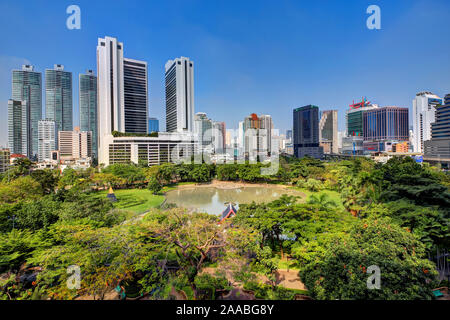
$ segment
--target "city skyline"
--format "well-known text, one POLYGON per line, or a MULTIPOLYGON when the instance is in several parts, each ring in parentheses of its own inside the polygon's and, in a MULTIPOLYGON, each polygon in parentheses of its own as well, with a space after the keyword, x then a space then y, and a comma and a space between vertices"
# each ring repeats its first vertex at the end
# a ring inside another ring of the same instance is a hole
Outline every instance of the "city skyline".
MULTIPOLYGON (((383 23, 382 31, 370 31, 365 26, 365 3, 352 3, 342 8, 331 2, 328 10, 319 12, 317 5, 284 3, 269 14, 256 12, 252 21, 261 28, 250 27, 241 18, 249 14, 252 6, 244 4, 233 20, 236 24, 228 34, 224 29, 236 3, 220 12, 213 10, 212 17, 201 19, 194 23, 196 16, 185 18, 168 27, 156 14, 167 9, 166 5, 142 4, 143 9, 154 18, 150 24, 138 23, 122 30, 98 15, 95 10, 98 5, 81 1, 79 5, 82 11, 82 29, 74 31, 65 28, 65 4, 57 4, 47 14, 56 18, 47 27, 38 16, 30 38, 60 24, 61 30, 52 31, 56 38, 46 39, 41 35, 26 43, 17 43, 11 35, 5 35, 5 44, 0 61, 0 100, 3 123, 6 128, 7 101, 11 95, 11 69, 20 69, 22 64, 32 64, 41 74, 59 62, 76 77, 87 69, 96 69, 95 52, 94 47, 99 36, 111 35, 126 43, 126 54, 149 63, 149 117, 156 117, 165 125, 164 82, 164 63, 173 57, 186 55, 196 62, 195 112, 205 112, 215 119, 226 122, 228 128, 237 128, 239 121, 254 110, 259 113, 272 115, 275 126, 283 132, 292 128, 291 111, 295 108, 309 104, 318 105, 321 110, 335 109, 339 111, 339 131, 345 130, 345 111, 352 100, 367 96, 373 103, 412 108, 412 101, 418 91, 430 91, 443 98, 450 85, 444 71, 450 69, 449 61, 444 57, 449 45, 444 40, 450 32, 445 26, 444 14, 449 5, 442 1, 433 1, 433 7, 423 1, 415 1, 414 5, 402 3, 391 4, 382 1, 383 23), (284 28, 297 23, 292 15, 307 16, 308 13, 316 15, 324 25, 313 32, 302 31, 307 23, 316 23, 307 17, 295 29, 297 39, 302 42, 294 46, 283 44, 272 49, 254 34, 259 31, 272 37, 278 36, 284 28), (441 47, 432 52, 412 45, 417 37, 425 37, 431 31, 441 47), (175 32, 175 27, 184 27, 193 32, 171 44, 160 41, 175 32), (285 26, 273 25, 274 18, 286 17, 285 26), (36 41, 43 42, 30 53, 23 55, 36 41), (136 41, 138 29, 149 41, 136 41), (339 58, 340 64, 325 62, 332 56, 339 58), (316 55, 324 44, 330 52, 316 55), (412 69, 416 77, 403 81, 412 69), (237 28, 249 27, 238 35, 237 28), (331 17, 334 28, 327 22, 326 17, 331 17), (249 44, 243 45, 247 37, 253 39, 249 44), (423 8, 428 10, 427 15, 420 15, 423 8), (308 49, 301 51, 304 43, 308 43, 308 49), (350 31, 349 40, 342 37, 350 31), (149 30, 159 23, 156 31, 149 30), (255 67, 264 62, 265 68, 255 67), (74 52, 72 46, 80 47, 74 52), (315 38, 329 41, 314 41, 315 38), (226 44, 232 44, 229 51, 226 44), (281 73, 285 77, 280 81, 281 73)), ((36 5, 6 3, 2 5, 26 19, 28 6, 38 12, 36 5)), ((73 126, 79 125, 78 82, 73 81, 73 126)), ((113 17, 118 16, 121 9, 126 16, 125 4, 114 4, 112 11, 113 17)), ((6 145, 7 133, 5 129, 0 134, 0 145, 6 145)), ((182 5, 170 15, 182 17, 182 5)), ((272 4, 261 2, 260 7, 271 8, 272 4)), ((1 14, 3 25, 11 19, 1 14)), ((19 36, 26 30, 18 29, 14 36, 19 36)))

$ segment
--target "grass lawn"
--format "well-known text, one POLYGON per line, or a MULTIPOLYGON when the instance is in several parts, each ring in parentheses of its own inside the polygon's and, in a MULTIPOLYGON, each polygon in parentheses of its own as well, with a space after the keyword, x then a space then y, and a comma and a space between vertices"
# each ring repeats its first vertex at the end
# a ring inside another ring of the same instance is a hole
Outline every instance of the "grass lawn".
POLYGON ((329 199, 333 201, 337 204, 340 209, 344 209, 344 207, 342 203, 342 199, 339 193, 339 192, 331 190, 322 190, 318 192, 312 192, 308 190, 303 188, 293 187, 293 188, 302 192, 307 196, 300 201, 304 202, 308 201, 308 200, 311 195, 315 195, 317 196, 321 194, 327 194, 329 199))
MULTIPOLYGON (((147 189, 119 189, 114 191, 115 195, 118 201, 114 203, 114 208, 122 209, 133 212, 134 214, 138 214, 143 213, 154 207, 161 205, 164 200, 164 195, 153 195, 151 191, 147 189)), ((98 193, 100 197, 101 196, 106 198, 107 191, 101 191, 98 193)))

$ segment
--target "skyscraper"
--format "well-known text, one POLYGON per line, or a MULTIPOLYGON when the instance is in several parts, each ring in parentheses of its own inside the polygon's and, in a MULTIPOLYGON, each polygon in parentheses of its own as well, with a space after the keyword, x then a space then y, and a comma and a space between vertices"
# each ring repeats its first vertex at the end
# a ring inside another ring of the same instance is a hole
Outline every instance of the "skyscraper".
POLYGON ((148 77, 147 70, 147 62, 124 58, 123 62, 124 82, 124 105, 125 127, 125 132, 132 133, 146 134, 148 130, 148 88, 147 81, 148 77))
POLYGON ((165 81, 166 103, 166 128, 167 132, 194 132, 194 70, 193 61, 186 57, 182 57, 167 61, 165 68, 165 81))
POLYGON ((31 157, 30 133, 29 109, 26 100, 19 101, 10 99, 8 102, 8 140, 9 148, 12 154, 21 154, 28 157, 31 157))
POLYGON ((34 158, 37 156, 38 150, 38 122, 42 117, 42 76, 40 72, 35 72, 33 66, 29 65, 23 65, 21 70, 12 70, 12 99, 19 101, 26 101, 29 124, 29 133, 30 138, 29 149, 27 153, 29 157, 34 158))
POLYGON ((93 157, 97 159, 98 155, 98 141, 97 118, 97 78, 92 70, 88 70, 85 74, 79 74, 79 95, 80 117, 80 131, 92 131, 92 149, 93 157))
POLYGON ((198 136, 199 150, 201 151, 212 152, 212 147, 213 149, 212 142, 213 138, 212 133, 213 133, 212 126, 212 120, 207 117, 206 113, 199 112, 195 114, 194 121, 194 133, 198 136))
POLYGON ((73 129, 73 113, 72 90, 72 73, 70 72, 64 71, 64 65, 56 64, 53 69, 46 69, 45 72, 46 98, 46 118, 55 121, 58 131, 69 131, 73 129))
POLYGON ((337 110, 328 110, 320 112, 319 133, 319 138, 320 144, 324 149, 324 153, 333 154, 338 154, 338 129, 337 110))
POLYGON ((258 115, 254 113, 244 119, 243 126, 244 133, 243 140, 243 150, 245 155, 250 158, 255 157, 255 155, 270 155, 272 150, 272 129, 273 125, 271 115, 258 115))
POLYGON ((319 107, 312 105, 301 107, 293 110, 293 134, 294 156, 298 158, 301 158, 307 155, 316 158, 322 158, 323 154, 323 149, 319 144, 319 107))
POLYGON ((38 123, 38 162, 49 161, 51 160, 51 152, 56 150, 57 148, 56 144, 57 140, 57 136, 56 125, 55 121, 51 120, 40 120, 38 123))
POLYGON ((447 169, 450 165, 450 94, 447 94, 444 99, 445 101, 443 105, 436 106, 436 110, 435 121, 431 126, 431 139, 424 142, 424 153, 425 158, 438 160, 440 162, 442 161, 447 163, 447 169))
POLYGON ((156 118, 151 117, 149 118, 148 119, 148 133, 157 132, 159 132, 159 120, 156 118))
POLYGON ((435 117, 436 107, 442 104, 442 99, 436 95, 430 92, 418 92, 416 96, 413 101, 413 112, 412 116, 413 120, 413 148, 414 152, 424 152, 424 141, 431 140, 431 124, 435 121, 435 117))
POLYGON ((146 62, 124 58, 123 52, 124 48, 122 43, 111 37, 98 38, 97 53, 98 95, 98 153, 99 163, 107 163, 108 146, 103 143, 105 135, 110 135, 113 131, 136 133, 147 133, 148 109, 147 85, 148 81, 147 63, 146 62))
POLYGON ((215 153, 223 153, 224 149, 225 149, 225 137, 226 139, 225 133, 226 135, 225 123, 223 122, 219 122, 213 121, 212 126, 213 127, 212 134, 214 150, 215 153))

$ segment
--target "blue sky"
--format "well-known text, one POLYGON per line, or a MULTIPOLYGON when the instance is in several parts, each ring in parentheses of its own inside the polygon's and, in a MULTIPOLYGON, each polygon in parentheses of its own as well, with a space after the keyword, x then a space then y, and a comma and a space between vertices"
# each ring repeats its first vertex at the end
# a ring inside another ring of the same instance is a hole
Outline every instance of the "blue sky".
POLYGON ((74 124, 78 125, 78 75, 88 69, 96 69, 96 46, 98 37, 113 36, 124 42, 124 54, 129 58, 144 60, 149 63, 149 115, 158 117, 163 128, 165 123, 164 80, 164 64, 169 59, 181 56, 190 57, 195 63, 195 110, 205 112, 214 120, 226 122, 228 128, 236 128, 239 121, 252 112, 271 114, 276 128, 284 131, 292 126, 292 109, 309 104, 316 104, 322 109, 339 109, 339 129, 344 130, 345 111, 351 102, 365 96, 371 101, 383 105, 396 105, 409 108, 417 91, 428 90, 442 96, 450 92, 450 2, 446 0, 400 0, 378 1, 374 0, 258 1, 254 0, 140 1, 79 1, 12 1, 0 0, 0 145, 5 145, 7 140, 7 101, 11 96, 11 70, 29 62, 42 72, 57 63, 64 64, 67 71, 73 72, 74 94, 74 124), (81 30, 67 30, 66 25, 66 9, 71 3, 81 7, 81 30), (381 7, 381 30, 368 30, 366 26, 366 9, 371 3, 381 7))

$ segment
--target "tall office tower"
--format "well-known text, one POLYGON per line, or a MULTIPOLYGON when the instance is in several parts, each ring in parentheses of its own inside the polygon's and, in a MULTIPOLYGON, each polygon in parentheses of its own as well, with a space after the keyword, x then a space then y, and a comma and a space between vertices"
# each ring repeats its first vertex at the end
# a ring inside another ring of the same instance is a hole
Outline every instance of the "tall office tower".
POLYGON ((291 140, 292 138, 292 130, 286 130, 286 138, 287 140, 291 140))
POLYGON ((254 113, 244 119, 243 125, 244 135, 243 139, 244 149, 244 153, 251 158, 255 153, 255 152, 260 155, 262 153, 270 156, 272 144, 272 130, 273 126, 272 119, 270 115, 261 115, 259 116, 254 113))
POLYGON ((80 118, 80 131, 92 131, 92 148, 93 158, 98 158, 98 144, 97 115, 97 78, 92 70, 88 70, 85 74, 79 74, 79 96, 80 118))
POLYGON ((132 133, 146 134, 148 130, 148 86, 147 81, 148 77, 147 66, 147 62, 124 58, 123 62, 124 82, 124 105, 125 127, 125 132, 132 133))
POLYGON ((11 152, 10 154, 10 149, 6 148, 0 148, 0 173, 4 173, 5 172, 9 169, 10 163, 10 158, 11 152))
POLYGON ((166 132, 193 132, 194 120, 194 68, 193 61, 186 57, 182 57, 167 61, 165 68, 165 81, 166 103, 166 132))
POLYGON ((363 98, 361 102, 351 104, 349 109, 347 110, 346 115, 347 136, 363 136, 363 115, 364 111, 373 109, 379 106, 375 104, 372 104, 364 98, 363 98))
POLYGON ((38 121, 42 119, 42 76, 40 72, 35 72, 33 66, 29 65, 23 65, 21 70, 12 70, 12 99, 19 101, 26 101, 28 109, 27 111, 30 124, 30 130, 29 134, 31 139, 29 149, 29 156, 34 159, 37 155, 38 151, 38 121))
POLYGON ((216 153, 222 153, 225 148, 225 133, 226 135, 225 127, 225 123, 223 122, 215 122, 215 120, 212 124, 212 128, 213 128, 212 132, 212 136, 214 151, 216 153))
POLYGON ((319 137, 320 145, 324 148, 324 153, 331 154, 338 154, 338 120, 337 118, 338 114, 338 110, 328 110, 320 112, 319 131, 319 137))
POLYGON ((293 134, 294 156, 298 158, 301 158, 308 155, 308 156, 316 158, 322 158, 323 154, 323 149, 319 144, 319 107, 312 105, 301 107, 293 110, 293 134))
POLYGON ((69 131, 73 129, 73 114, 72 91, 72 73, 70 72, 64 71, 64 65, 56 64, 53 69, 46 69, 45 72, 46 98, 46 118, 55 121, 58 131, 69 131))
POLYGON ((156 118, 151 117, 149 118, 148 119, 148 133, 157 132, 159 132, 159 120, 156 118))
POLYGON ((58 134, 58 145, 60 153, 61 159, 85 159, 92 156, 92 133, 89 131, 80 131, 80 127, 75 127, 74 131, 60 131, 58 134))
POLYGON ((8 142, 10 151, 14 154, 21 154, 27 157, 31 157, 30 132, 29 109, 26 100, 19 101, 11 99, 8 102, 8 142))
POLYGON ((447 163, 447 169, 450 164, 450 94, 447 94, 444 99, 445 103, 436 107, 435 122, 431 126, 431 139, 424 142, 425 158, 438 160, 439 162, 443 161, 447 163))
POLYGON ((55 121, 51 120, 40 120, 38 123, 38 162, 51 161, 51 152, 57 150, 56 142, 57 136, 56 125, 55 121))
POLYGON ((238 130, 237 139, 238 148, 240 151, 241 153, 244 149, 244 121, 240 121, 238 126, 238 130))
POLYGON ((409 137, 408 120, 409 122, 409 109, 392 106, 363 111, 363 127, 364 151, 369 152, 392 151, 392 145, 399 142, 408 141, 409 137))
POLYGON ((113 131, 135 133, 147 133, 148 109, 147 85, 148 81, 147 63, 145 62, 124 58, 123 52, 124 48, 122 43, 111 37, 98 38, 97 53, 98 99, 98 128, 98 155, 99 163, 106 163, 109 150, 109 146, 105 144, 105 136, 110 135, 113 131))
POLYGON ((203 152, 212 152, 213 133, 212 126, 212 121, 207 117, 206 113, 200 112, 195 114, 194 121, 194 132, 198 138, 199 146, 203 152))
POLYGON ((227 147, 231 147, 232 145, 233 136, 233 132, 230 130, 226 130, 225 144, 227 147))
POLYGON ((442 104, 442 99, 436 95, 430 92, 418 92, 416 96, 413 101, 413 134, 414 132, 413 148, 414 152, 418 152, 422 153, 424 150, 424 141, 431 140, 431 125, 435 120, 435 115, 436 107, 442 104))

